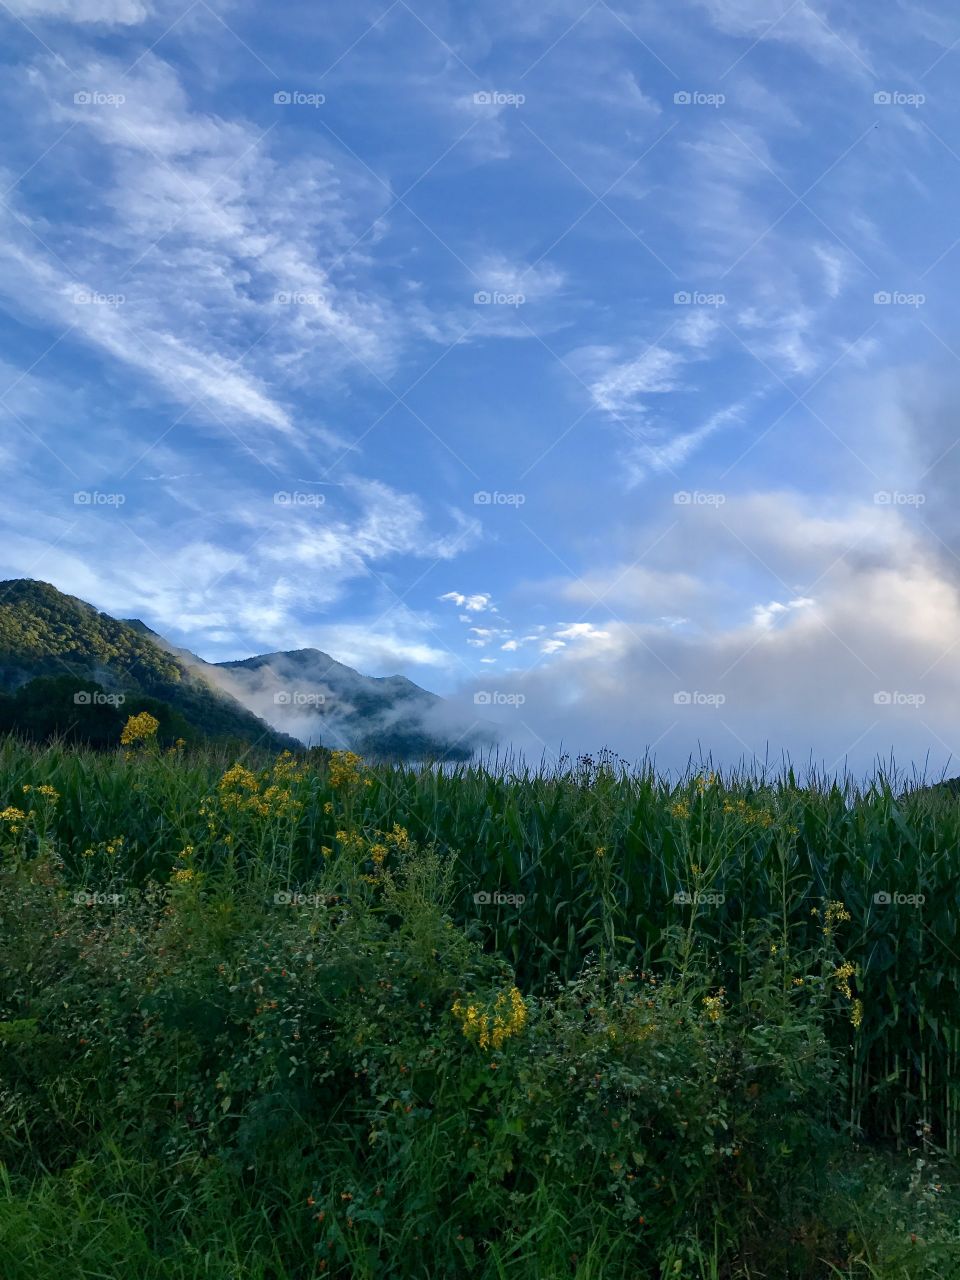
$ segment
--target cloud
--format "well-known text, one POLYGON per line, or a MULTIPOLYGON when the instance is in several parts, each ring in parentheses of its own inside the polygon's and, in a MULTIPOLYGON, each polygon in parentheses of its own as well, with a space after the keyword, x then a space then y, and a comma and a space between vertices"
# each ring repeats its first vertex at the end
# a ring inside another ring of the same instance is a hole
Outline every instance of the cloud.
MULTIPOLYGON (((678 374, 686 362, 683 355, 659 345, 652 345, 639 356, 624 361, 614 362, 589 386, 596 405, 607 412, 616 415, 627 413, 644 413, 646 408, 641 398, 653 394, 661 394, 679 389, 682 384, 678 374)), ((601 356, 611 354, 609 350, 595 349, 580 354, 591 356, 601 356)))
POLYGON ((783 616, 793 609, 809 607, 815 603, 813 599, 807 598, 800 598, 786 602, 772 601, 766 605, 758 605, 753 608, 752 618, 754 625, 765 630, 771 629, 777 620, 782 620, 783 616))
POLYGON ((512 260, 503 253, 495 252, 487 254, 478 260, 474 272, 475 276, 492 292, 514 295, 521 294, 527 302, 543 301, 555 295, 563 286, 565 279, 563 272, 554 265, 547 263, 528 265, 520 261, 512 260))
POLYGON ((469 595, 454 591, 450 591, 438 597, 442 601, 449 601, 471 613, 476 613, 488 611, 496 612, 496 607, 491 604, 492 596, 488 593, 476 593, 469 595))
MULTIPOLYGON (((431 529, 419 500, 380 483, 356 479, 345 482, 340 498, 320 509, 279 506, 259 494, 221 482, 219 495, 224 514, 209 511, 191 528, 142 511, 133 494, 118 508, 71 505, 64 514, 55 513, 49 488, 22 484, 19 502, 8 502, 0 561, 0 577, 39 576, 119 617, 140 616, 158 631, 200 650, 209 644, 215 651, 202 655, 232 657, 266 647, 295 647, 315 643, 311 621, 331 606, 343 602, 352 583, 363 585, 367 611, 378 598, 382 601, 380 635, 368 638, 366 652, 388 651, 391 620, 413 617, 382 578, 389 565, 404 557, 434 561, 454 558, 458 550, 448 534, 431 529), (222 654, 221 632, 234 636, 232 652, 222 654)), ((416 653, 425 662, 439 646, 423 642, 427 624, 420 622, 416 653)), ((447 662, 457 661, 447 649, 447 662)))
POLYGON ((42 220, 11 207, 1 225, 5 293, 14 309, 62 327, 75 326, 70 341, 80 340, 139 374, 148 374, 172 398, 199 411, 289 434, 295 429, 287 395, 350 375, 389 375, 402 341, 394 303, 375 286, 358 283, 364 258, 353 246, 387 206, 388 194, 358 163, 319 146, 289 159, 270 149, 270 130, 196 110, 190 104, 174 69, 154 54, 146 53, 131 70, 118 60, 92 58, 77 68, 88 102, 64 92, 62 74, 51 60, 41 60, 27 72, 39 148, 59 138, 46 163, 62 165, 68 183, 73 165, 98 178, 85 180, 89 216, 80 222, 52 208, 42 220), (120 303, 77 303, 81 297, 121 299, 120 303), (283 400, 273 387, 283 382, 283 400))
POLYGON ((828 244, 819 244, 814 246, 814 252, 823 269, 825 290, 828 297, 834 299, 840 295, 851 274, 851 263, 849 255, 828 244))
POLYGON ((15 16, 23 19, 38 18, 81 24, 94 24, 132 26, 142 22, 151 14, 151 7, 138 0, 6 0, 5 8, 15 16))
MULTIPOLYGON (((636 608, 637 593, 625 588, 601 629, 608 635, 601 663, 590 646, 580 649, 554 637, 542 645, 543 658, 532 670, 516 672, 516 689, 525 695, 523 725, 510 732, 513 742, 538 756, 543 742, 555 751, 563 741, 593 752, 605 746, 635 760, 650 746, 661 766, 680 770, 702 742, 725 766, 783 747, 800 767, 811 759, 827 768, 867 771, 894 747, 901 764, 931 751, 938 769, 960 751, 960 670, 951 658, 960 629, 960 594, 915 526, 896 510, 848 508, 845 515, 832 504, 796 496, 756 494, 730 500, 723 519, 739 536, 748 531, 751 545, 774 581, 798 579, 815 587, 809 594, 785 594, 765 605, 719 616, 724 597, 746 593, 710 514, 692 511, 692 526, 660 546, 663 559, 681 559, 687 542, 712 551, 703 565, 702 599, 694 582, 683 584, 702 625, 680 631, 672 618, 653 619, 636 608)), ((589 595, 583 587, 571 581, 565 595, 589 595)))
POLYGON ((827 66, 841 65, 853 75, 861 76, 868 70, 866 53, 853 35, 832 23, 812 4, 790 0, 695 0, 699 7, 705 10, 717 29, 732 36, 773 41, 796 46, 813 59, 827 66))

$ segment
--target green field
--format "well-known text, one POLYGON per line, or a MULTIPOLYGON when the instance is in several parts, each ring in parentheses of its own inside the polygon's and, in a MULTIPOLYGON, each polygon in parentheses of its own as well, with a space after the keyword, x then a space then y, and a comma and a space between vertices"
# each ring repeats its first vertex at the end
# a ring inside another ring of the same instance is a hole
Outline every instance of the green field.
POLYGON ((0 1274, 6 1279, 304 1280, 308 1277, 722 1278, 960 1277, 960 937, 960 801, 946 789, 897 792, 881 779, 871 786, 695 773, 676 785, 602 757, 523 776, 468 766, 439 770, 367 765, 344 753, 261 758, 153 745, 148 725, 116 753, 0 742, 0 1274))

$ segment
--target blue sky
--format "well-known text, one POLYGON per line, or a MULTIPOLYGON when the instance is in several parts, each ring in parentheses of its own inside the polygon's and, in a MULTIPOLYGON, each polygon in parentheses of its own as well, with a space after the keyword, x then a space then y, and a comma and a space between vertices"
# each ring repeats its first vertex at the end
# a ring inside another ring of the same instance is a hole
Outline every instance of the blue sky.
POLYGON ((399 0, 341 7, 154 0, 3 0, 4 134, 0 156, 0 451, 6 483, 0 574, 45 579, 118 616, 136 616, 211 660, 313 645, 371 674, 402 673, 472 709, 478 704, 528 753, 614 748, 632 759, 651 746, 664 766, 708 750, 718 762, 771 753, 863 768, 892 749, 903 765, 960 754, 960 608, 957 597, 958 368, 960 19, 946 6, 734 0, 471 5, 399 0))

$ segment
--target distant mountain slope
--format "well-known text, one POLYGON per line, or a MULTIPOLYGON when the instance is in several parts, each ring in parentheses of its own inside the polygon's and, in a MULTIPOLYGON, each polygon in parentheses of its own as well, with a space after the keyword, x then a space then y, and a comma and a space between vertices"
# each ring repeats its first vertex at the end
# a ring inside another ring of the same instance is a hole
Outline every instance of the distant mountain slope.
POLYGON ((477 748, 492 741, 488 730, 459 721, 445 700, 402 676, 369 677, 313 648, 261 655, 247 659, 216 664, 225 687, 269 722, 313 743, 320 736, 327 747, 352 749, 365 756, 392 759, 433 758, 467 761, 477 748))
POLYGON ((146 626, 122 622, 75 597, 67 595, 46 583, 22 579, 0 582, 0 691, 12 692, 34 678, 73 676, 95 682, 107 691, 142 694, 170 705, 202 736, 217 740, 236 740, 277 751, 299 747, 300 743, 266 724, 233 697, 175 656, 146 626))
POLYGON ((168 641, 138 619, 119 620, 46 583, 23 579, 0 582, 0 693, 11 693, 37 677, 75 677, 96 683, 109 692, 144 695, 170 705, 199 735, 216 740, 235 739, 271 750, 295 749, 303 744, 352 749, 369 758, 469 760, 477 749, 493 743, 491 727, 464 723, 445 700, 402 676, 368 677, 315 648, 273 653, 214 665, 168 641))

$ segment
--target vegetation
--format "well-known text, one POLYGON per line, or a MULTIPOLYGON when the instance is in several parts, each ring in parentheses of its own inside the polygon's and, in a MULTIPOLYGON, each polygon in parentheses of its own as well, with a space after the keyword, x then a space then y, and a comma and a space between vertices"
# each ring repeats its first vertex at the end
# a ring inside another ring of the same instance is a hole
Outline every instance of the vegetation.
POLYGON ((698 774, 676 785, 603 759, 521 777, 464 766, 442 771, 366 764, 350 752, 236 758, 223 749, 160 744, 160 720, 145 709, 128 719, 114 754, 0 741, 0 1272, 5 1279, 304 1280, 318 1276, 734 1280, 960 1276, 960 1185, 957 1178, 957 903, 960 800, 948 792, 896 795, 882 779, 867 788, 698 774))
POLYGON ((206 738, 277 751, 300 746, 295 740, 270 728, 234 699, 193 675, 185 665, 155 642, 144 627, 114 619, 82 601, 62 593, 49 584, 26 579, 0 582, 0 724, 40 742, 56 735, 93 745, 116 740, 111 734, 120 718, 103 698, 123 696, 138 707, 166 703, 163 721, 177 736, 206 738))

